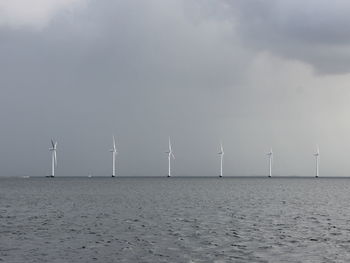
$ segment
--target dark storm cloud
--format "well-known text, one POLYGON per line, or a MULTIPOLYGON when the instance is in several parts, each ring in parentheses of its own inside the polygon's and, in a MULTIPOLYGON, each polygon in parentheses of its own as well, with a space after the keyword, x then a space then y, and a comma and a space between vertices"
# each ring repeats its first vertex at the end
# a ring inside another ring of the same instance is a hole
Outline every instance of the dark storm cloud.
POLYGON ((235 1, 226 1, 231 6, 234 13, 238 31, 243 40, 242 41, 250 46, 259 50, 267 50, 274 54, 278 54, 287 58, 300 60, 310 64, 321 73, 345 73, 350 71, 350 31, 349 27, 350 21, 350 1, 340 0, 335 1, 319 0, 298 1, 292 0, 281 1, 273 0, 264 1, 256 0, 251 1, 237 0, 235 1))

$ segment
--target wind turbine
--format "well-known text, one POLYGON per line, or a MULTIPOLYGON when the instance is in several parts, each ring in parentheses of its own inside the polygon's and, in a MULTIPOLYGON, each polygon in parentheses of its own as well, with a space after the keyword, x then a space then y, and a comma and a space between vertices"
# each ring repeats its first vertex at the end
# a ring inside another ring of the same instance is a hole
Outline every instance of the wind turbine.
POLYGON ((222 178, 223 174, 223 160, 224 152, 222 142, 220 144, 220 152, 218 153, 220 156, 220 172, 219 177, 222 178))
POLYGON ((317 149, 315 154, 312 154, 315 156, 316 164, 316 172, 315 177, 318 178, 319 176, 319 155, 320 155, 319 151, 319 147, 317 145, 317 149))
POLYGON ((271 148, 269 153, 267 153, 269 160, 269 173, 268 177, 271 178, 272 176, 272 167, 273 157, 273 153, 272 148, 271 148))
POLYGON ((175 157, 172 151, 172 147, 170 137, 169 138, 169 147, 168 152, 166 152, 168 155, 168 173, 167 177, 171 177, 171 158, 175 159, 175 157))
POLYGON ((51 141, 52 147, 48 149, 51 151, 51 175, 47 177, 52 177, 52 179, 55 175, 55 167, 57 167, 57 152, 56 154, 57 146, 57 142, 55 142, 52 138, 51 141))
POLYGON ((115 137, 113 135, 113 148, 109 151, 112 152, 112 177, 115 177, 116 176, 115 171, 115 166, 116 154, 118 153, 116 149, 115 137))

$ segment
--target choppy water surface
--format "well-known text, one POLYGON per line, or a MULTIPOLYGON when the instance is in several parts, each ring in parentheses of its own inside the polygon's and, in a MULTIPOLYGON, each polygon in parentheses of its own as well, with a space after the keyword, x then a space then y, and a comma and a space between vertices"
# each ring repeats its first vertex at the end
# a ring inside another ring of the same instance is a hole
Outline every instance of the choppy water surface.
POLYGON ((28 179, 0 179, 0 261, 5 262, 216 262, 350 262, 350 179, 230 179, 140 178, 61 179, 32 178, 28 179))

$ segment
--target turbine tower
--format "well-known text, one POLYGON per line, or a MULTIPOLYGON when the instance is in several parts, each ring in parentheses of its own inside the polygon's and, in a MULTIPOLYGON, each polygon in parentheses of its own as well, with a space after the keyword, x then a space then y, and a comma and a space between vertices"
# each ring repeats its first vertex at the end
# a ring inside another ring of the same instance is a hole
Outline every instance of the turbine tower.
POLYGON ((314 154, 316 162, 316 169, 315 173, 316 171, 315 177, 318 178, 319 176, 319 155, 320 155, 319 151, 319 147, 317 145, 317 149, 315 154, 314 154))
POLYGON ((56 154, 57 146, 57 142, 55 142, 52 138, 51 141, 52 147, 48 149, 51 151, 51 174, 52 175, 48 176, 53 178, 55 175, 55 167, 57 167, 57 152, 56 154))
POLYGON ((168 152, 166 152, 168 155, 168 173, 167 177, 171 177, 171 158, 175 159, 175 157, 172 151, 172 147, 170 137, 169 138, 169 147, 168 152))
POLYGON ((113 148, 109 151, 112 152, 112 177, 115 177, 116 176, 115 171, 115 163, 117 151, 116 148, 115 138, 113 135, 113 148))
POLYGON ((267 153, 269 160, 269 173, 268 177, 271 178, 272 176, 272 167, 273 157, 273 153, 272 148, 271 148, 269 153, 267 153))
POLYGON ((224 152, 222 142, 220 144, 220 152, 218 153, 220 156, 220 172, 219 177, 222 178, 223 174, 223 160, 224 152))

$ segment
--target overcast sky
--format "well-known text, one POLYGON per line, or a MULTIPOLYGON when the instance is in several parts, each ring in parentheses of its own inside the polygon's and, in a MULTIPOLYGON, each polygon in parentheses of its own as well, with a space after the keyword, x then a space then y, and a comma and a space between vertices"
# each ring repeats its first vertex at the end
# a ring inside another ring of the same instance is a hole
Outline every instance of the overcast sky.
POLYGON ((317 143, 320 148, 320 176, 350 176, 348 156, 350 143, 350 2, 345 0, 151 0, 2 0, 0 6, 0 176, 48 175, 50 171, 50 140, 53 136, 58 142, 58 165, 57 176, 84 176, 90 173, 96 176, 111 175, 111 159, 112 135, 116 136, 119 154, 117 158, 117 174, 125 176, 138 175, 166 176, 167 172, 167 139, 171 135, 175 157, 172 175, 219 175, 219 142, 223 141, 225 151, 224 162, 224 175, 267 175, 267 153, 272 146, 274 153, 274 175, 314 176, 314 154, 317 143))

